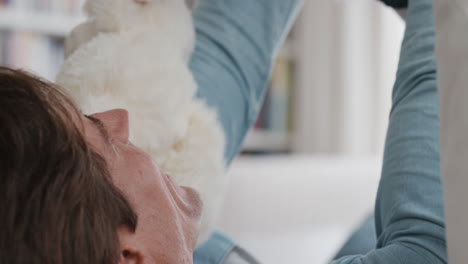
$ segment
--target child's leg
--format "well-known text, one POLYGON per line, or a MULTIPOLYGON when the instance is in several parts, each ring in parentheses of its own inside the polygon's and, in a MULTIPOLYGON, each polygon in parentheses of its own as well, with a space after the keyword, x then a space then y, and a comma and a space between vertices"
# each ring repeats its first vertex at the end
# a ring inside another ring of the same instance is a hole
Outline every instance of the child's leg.
POLYGON ((285 37, 298 13, 303 0, 202 0, 194 13, 195 24, 197 32, 197 45, 191 61, 191 68, 199 85, 198 96, 204 100, 217 111, 219 119, 224 129, 227 143, 225 155, 228 164, 240 151, 244 137, 255 121, 263 101, 263 96, 266 89, 274 56, 285 37))
POLYGON ((375 229, 374 214, 368 216, 355 232, 351 235, 333 259, 338 259, 343 257, 353 255, 365 255, 373 250, 375 250, 377 241, 375 229))

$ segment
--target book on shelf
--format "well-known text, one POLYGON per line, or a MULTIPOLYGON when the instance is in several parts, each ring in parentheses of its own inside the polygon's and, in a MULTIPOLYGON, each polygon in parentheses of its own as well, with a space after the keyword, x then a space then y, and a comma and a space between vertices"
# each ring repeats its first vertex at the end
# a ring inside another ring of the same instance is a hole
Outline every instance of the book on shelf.
MULTIPOLYGON (((55 14, 61 17, 76 17, 80 12, 84 0, 0 0, 0 9, 8 13, 19 14, 19 18, 14 14, 15 21, 6 24, 0 29, 0 64, 8 67, 25 69, 49 80, 54 80, 57 72, 63 61, 63 44, 66 33, 72 27, 74 22, 59 30, 54 29, 50 30, 36 31, 29 23, 22 27, 15 27, 16 23, 20 24, 29 18, 29 14, 55 14), (62 34, 48 34, 47 32, 58 32, 62 34)), ((265 149, 282 151, 287 150, 284 143, 287 139, 292 126, 292 105, 291 100, 294 89, 293 79, 294 75, 294 58, 288 55, 291 50, 291 45, 287 45, 282 51, 290 51, 278 57, 272 75, 270 86, 266 95, 265 101, 253 131, 261 131, 254 136, 254 151, 259 146, 261 152, 263 146, 269 146, 265 149)), ((46 27, 55 20, 44 19, 40 27, 46 27)))
POLYGON ((77 23, 78 19, 81 15, 81 11, 84 0, 0 0, 0 13, 4 19, 0 19, 0 65, 15 68, 25 69, 49 80, 53 80, 59 68, 63 61, 63 52, 64 38, 67 32, 77 23))
POLYGON ((290 129, 290 121, 292 118, 291 101, 293 90, 293 76, 294 72, 293 65, 294 63, 290 60, 282 58, 279 58, 276 62, 271 78, 269 86, 262 109, 256 124, 256 129, 271 131, 278 133, 287 133, 290 129))
POLYGON ((24 69, 29 71, 49 80, 54 80, 54 79, 59 68, 63 61, 63 39, 51 37, 35 33, 29 32, 0 31, 0 64, 7 67, 24 69))
POLYGON ((265 99, 257 120, 251 133, 247 139, 245 149, 250 152, 260 152, 287 151, 286 142, 292 128, 293 113, 292 110, 292 101, 294 90, 294 61, 286 57, 279 57, 276 62, 273 70, 269 87, 266 94, 265 99))

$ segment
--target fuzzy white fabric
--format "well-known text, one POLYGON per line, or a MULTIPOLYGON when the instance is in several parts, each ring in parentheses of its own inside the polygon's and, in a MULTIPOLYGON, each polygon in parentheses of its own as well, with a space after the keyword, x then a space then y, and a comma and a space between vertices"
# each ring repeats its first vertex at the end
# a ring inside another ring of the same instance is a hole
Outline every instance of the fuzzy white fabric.
POLYGON ((133 143, 151 155, 164 171, 173 177, 177 184, 194 188, 201 194, 204 206, 199 243, 203 242, 212 232, 215 219, 223 198, 226 183, 225 162, 223 158, 225 139, 215 111, 195 97, 197 86, 188 67, 188 60, 193 50, 195 37, 191 13, 184 0, 89 0, 85 5, 89 20, 75 29, 67 40, 67 58, 57 78, 58 84, 68 90, 85 113, 89 114, 116 108, 123 108, 129 110, 130 122, 130 138, 133 143))

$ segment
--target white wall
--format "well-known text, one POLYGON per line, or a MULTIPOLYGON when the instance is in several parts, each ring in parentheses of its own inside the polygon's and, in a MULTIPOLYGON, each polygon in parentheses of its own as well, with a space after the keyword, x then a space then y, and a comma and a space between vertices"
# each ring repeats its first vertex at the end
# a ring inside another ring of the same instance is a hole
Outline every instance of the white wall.
POLYGON ((448 255, 450 264, 463 264, 467 262, 468 256, 468 230, 467 226, 468 218, 468 195, 467 191, 468 181, 468 142, 467 138, 468 130, 468 91, 467 87, 468 81, 468 15, 468 2, 451 0, 435 0, 436 35, 437 39, 436 48, 440 102, 440 118, 441 132, 440 136, 441 150, 441 171, 444 190, 445 211, 447 230, 448 255))

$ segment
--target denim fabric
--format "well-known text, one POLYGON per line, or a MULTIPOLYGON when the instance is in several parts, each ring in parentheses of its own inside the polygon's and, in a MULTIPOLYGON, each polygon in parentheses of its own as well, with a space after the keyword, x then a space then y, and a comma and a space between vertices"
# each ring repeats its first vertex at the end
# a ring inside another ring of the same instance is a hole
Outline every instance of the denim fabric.
POLYGON ((225 234, 218 231, 213 234, 209 240, 197 249, 194 253, 194 264, 218 264, 223 263, 235 247, 235 243, 225 234))
MULTIPOLYGON (((412 264, 447 263, 443 207, 439 163, 439 137, 438 100, 436 82, 436 70, 434 54, 434 29, 432 9, 432 0, 411 0, 406 21, 407 27, 403 44, 398 73, 392 96, 392 108, 387 136, 384 162, 375 210, 375 223, 377 239, 376 249, 361 255, 349 255, 331 263, 335 264, 412 264)), ((198 94, 217 110, 227 138, 226 159, 228 164, 238 152, 245 134, 254 121, 259 110, 271 69, 272 59, 290 24, 291 19, 300 1, 278 0, 204 0, 195 14, 198 41, 191 65, 200 88, 198 94)), ((216 246, 212 246, 212 252, 206 254, 219 254, 216 246)))
POLYGON ((346 256, 353 255, 364 255, 376 249, 377 239, 375 228, 375 216, 372 214, 365 219, 355 232, 353 232, 338 252, 333 259, 335 260, 346 256))
MULTIPOLYGON (((245 135, 255 121, 261 106, 271 71, 273 60, 293 23, 303 0, 201 0, 194 13, 194 17, 197 36, 197 45, 191 61, 190 66, 199 87, 197 95, 217 111, 219 120, 223 126, 226 138, 226 144, 225 158, 228 165, 239 152, 245 135)), ((217 232, 203 245, 198 248, 194 254, 194 264, 212 264, 223 263, 224 259, 234 247, 233 242, 224 234, 217 232)))
POLYGON ((219 119, 224 129, 227 141, 225 157, 229 164, 240 150, 245 135, 255 121, 261 106, 271 71, 273 59, 286 36, 303 0, 201 0, 199 5, 194 14, 197 37, 197 45, 190 64, 191 69, 199 86, 197 95, 218 111, 219 119))
POLYGON ((392 96, 392 108, 386 142, 382 172, 375 210, 375 222, 377 238, 376 249, 364 255, 347 256, 333 262, 335 264, 362 264, 367 263, 391 264, 406 263, 410 264, 447 263, 442 192, 439 163, 439 138, 438 99, 436 81, 436 68, 434 50, 434 29, 432 0, 410 0, 406 22, 407 26, 404 38, 397 77, 392 96))

